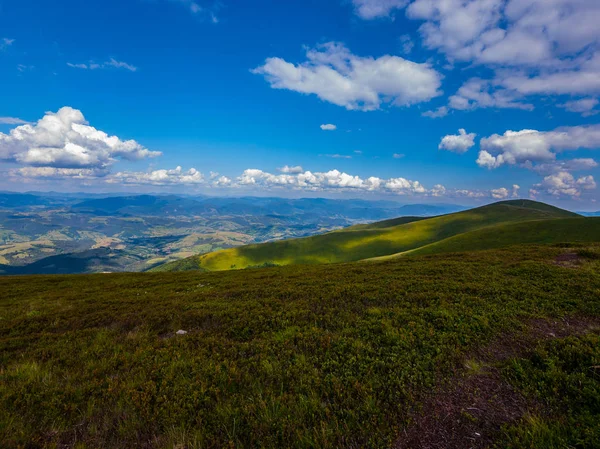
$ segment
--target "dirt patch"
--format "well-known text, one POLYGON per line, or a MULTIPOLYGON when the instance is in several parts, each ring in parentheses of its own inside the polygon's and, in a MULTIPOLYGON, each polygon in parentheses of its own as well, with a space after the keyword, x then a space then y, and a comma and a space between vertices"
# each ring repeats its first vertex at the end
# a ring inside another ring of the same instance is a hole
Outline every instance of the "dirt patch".
POLYGON ((542 406, 525 398, 503 379, 497 366, 501 362, 513 357, 521 356, 534 349, 537 343, 545 340, 583 334, 600 329, 600 319, 592 319, 580 317, 571 317, 566 319, 549 321, 543 320, 533 320, 527 323, 527 331, 522 333, 502 336, 493 343, 476 351, 464 359, 463 366, 444 387, 427 398, 421 411, 412 417, 412 422, 395 444, 396 449, 474 449, 490 447, 504 424, 514 422, 528 414, 543 413, 542 406))
POLYGON ((582 264, 582 259, 579 254, 570 252, 564 253, 557 256, 554 260, 554 264, 562 267, 571 268, 576 268, 582 264))

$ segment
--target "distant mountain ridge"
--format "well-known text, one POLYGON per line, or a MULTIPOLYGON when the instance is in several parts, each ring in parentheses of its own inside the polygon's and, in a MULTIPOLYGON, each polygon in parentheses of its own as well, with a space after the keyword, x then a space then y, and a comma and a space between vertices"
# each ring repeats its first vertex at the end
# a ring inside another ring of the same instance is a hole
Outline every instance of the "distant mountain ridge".
POLYGON ((72 206, 73 210, 101 213, 143 215, 160 213, 185 215, 190 216, 201 215, 288 215, 309 214, 334 216, 338 215, 357 220, 378 220, 394 216, 408 215, 431 216, 465 210, 463 206, 448 204, 403 204, 391 201, 342 200, 319 198, 305 198, 297 199, 248 197, 230 198, 208 197, 196 198, 171 195, 162 196, 146 195, 137 195, 133 196, 120 196, 85 200, 72 206))
MULTIPOLYGON (((159 267, 156 271, 164 271, 197 268, 213 271, 277 265, 350 262, 418 252, 447 240, 458 239, 463 244, 450 245, 454 250, 483 249, 495 242, 493 247, 509 246, 513 241, 518 242, 522 240, 526 243, 551 243, 563 241, 600 241, 600 221, 586 217, 542 203, 528 200, 510 200, 456 213, 429 218, 415 217, 406 217, 365 225, 360 225, 329 233, 300 239, 294 239, 233 248, 198 256, 159 267), (523 224, 514 231, 501 233, 502 238, 494 240, 495 230, 502 230, 514 224, 523 224), (561 226, 550 226, 548 235, 538 232, 555 220, 568 220, 561 226), (490 236, 488 245, 479 238, 477 232, 490 236), (535 230, 527 233, 528 228, 535 230)), ((437 251, 447 251, 443 246, 439 246, 437 251)), ((430 249, 429 253, 436 252, 430 249)))
POLYGON ((0 192, 0 265, 4 266, 0 274, 73 273, 112 271, 144 271, 167 262, 241 245, 309 236, 347 227, 359 223, 368 223, 408 215, 432 216, 464 209, 462 206, 447 204, 402 204, 395 201, 351 199, 252 197, 212 197, 197 195, 118 194, 110 195, 76 193, 70 194, 31 192, 26 193, 0 192), (108 254, 98 250, 111 249, 108 254))

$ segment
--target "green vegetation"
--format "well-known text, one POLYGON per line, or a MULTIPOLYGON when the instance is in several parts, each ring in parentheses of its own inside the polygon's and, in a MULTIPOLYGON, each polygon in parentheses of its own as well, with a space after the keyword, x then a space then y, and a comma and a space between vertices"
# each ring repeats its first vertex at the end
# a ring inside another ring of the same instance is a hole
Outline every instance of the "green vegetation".
MULTIPOLYGON (((477 236, 448 243, 452 251, 502 247, 513 243, 514 236, 508 234, 505 238, 495 237, 496 227, 513 223, 524 223, 523 229, 527 229, 530 223, 539 222, 530 233, 531 238, 522 242, 541 243, 551 243, 565 241, 600 241, 600 227, 597 222, 545 204, 526 200, 516 200, 498 203, 458 213, 425 219, 412 217, 405 217, 367 225, 360 225, 329 233, 306 238, 273 242, 239 247, 197 256, 189 260, 174 262, 161 268, 162 271, 180 271, 183 264, 187 269, 200 268, 212 271, 247 268, 269 264, 283 265, 298 264, 315 264, 349 262, 394 255, 428 247, 456 236, 465 236, 474 231, 487 229, 495 239, 487 247, 484 239, 477 236), (533 238, 536 231, 555 220, 568 218, 574 221, 565 222, 566 231, 554 227, 544 234, 544 238, 533 238)), ((434 253, 436 247, 432 246, 428 253, 434 253)), ((448 250, 442 245, 443 253, 448 250)))
POLYGON ((542 244, 566 242, 595 242, 600 241, 600 218, 569 218, 497 225, 482 229, 465 233, 417 249, 404 254, 436 254, 501 248, 519 244, 542 244))
MULTIPOLYGON (((238 271, 13 277, 0 277, 0 439, 3 448, 290 448, 389 448, 414 424, 412 417, 432 391, 445 388, 464 369, 472 376, 486 369, 474 355, 478 348, 503 341, 508 332, 527 332, 529 320, 567 317, 600 319, 600 245, 524 246, 480 252, 401 258, 383 262, 328 265, 302 265, 238 271), (180 328, 189 333, 175 335, 180 328)), ((524 397, 541 398, 524 416, 491 436, 502 447, 533 447, 544 449, 563 447, 594 447, 600 422, 597 330, 539 345, 534 356, 508 360, 502 372, 524 397)), ((470 215, 474 228, 487 221, 480 210, 470 215)), ((450 215, 447 227, 469 228, 450 215)), ((426 242, 428 227, 419 230, 426 242)))
POLYGON ((600 336, 596 334, 589 334, 578 338, 572 337, 546 342, 538 348, 530 357, 511 360, 504 368, 504 374, 515 386, 529 397, 541 404, 541 410, 536 414, 530 415, 506 429, 505 447, 532 448, 597 448, 600 443, 600 336))

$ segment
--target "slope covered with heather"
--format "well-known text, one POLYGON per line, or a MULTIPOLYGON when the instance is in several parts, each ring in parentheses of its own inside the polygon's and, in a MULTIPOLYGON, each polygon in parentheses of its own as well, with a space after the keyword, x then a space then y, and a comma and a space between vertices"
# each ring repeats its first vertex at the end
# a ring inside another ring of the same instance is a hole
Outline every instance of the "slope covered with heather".
POLYGON ((523 447, 541 449, 597 447, 600 436, 600 375, 600 249, 597 245, 519 246, 501 250, 404 258, 384 262, 295 266, 245 271, 8 277, 0 278, 0 437, 2 448, 230 448, 398 448, 443 447, 447 449, 523 447))

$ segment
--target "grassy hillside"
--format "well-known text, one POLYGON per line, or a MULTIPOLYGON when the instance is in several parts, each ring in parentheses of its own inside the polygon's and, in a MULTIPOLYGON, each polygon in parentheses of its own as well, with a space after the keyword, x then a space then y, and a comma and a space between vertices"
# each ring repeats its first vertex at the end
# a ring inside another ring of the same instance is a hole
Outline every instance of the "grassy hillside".
POLYGON ((0 278, 0 439, 3 448, 278 448, 370 448, 467 447, 530 448, 595 447, 600 439, 600 340, 596 323, 600 323, 600 246, 562 248, 525 246, 509 249, 454 255, 402 258, 387 262, 277 268, 213 273, 177 273, 10 277, 0 278))
POLYGON ((498 224, 575 217, 579 215, 541 203, 525 200, 498 203, 458 213, 425 219, 411 217, 352 227, 343 230, 307 238, 280 241, 256 245, 245 246, 197 256, 192 259, 163 266, 162 271, 181 271, 183 265, 188 269, 197 267, 212 271, 276 265, 337 263, 355 261, 394 254, 415 249, 467 232, 498 224))
POLYGON ((405 255, 419 255, 481 250, 502 248, 514 245, 525 244, 542 244, 568 242, 600 242, 600 218, 568 218, 549 220, 504 224, 497 225, 461 234, 409 251, 395 255, 387 256, 378 259, 392 258, 405 255))

